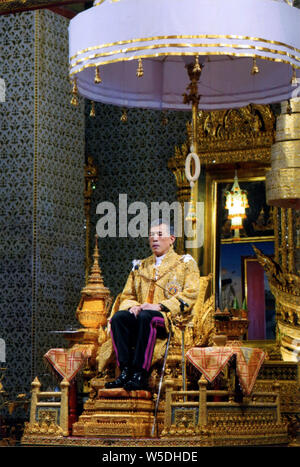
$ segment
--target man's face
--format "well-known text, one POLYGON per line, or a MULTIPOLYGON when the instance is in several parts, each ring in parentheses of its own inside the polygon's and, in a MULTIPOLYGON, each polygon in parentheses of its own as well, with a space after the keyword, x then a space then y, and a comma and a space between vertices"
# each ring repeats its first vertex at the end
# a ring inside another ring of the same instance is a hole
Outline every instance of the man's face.
POLYGON ((168 227, 164 224, 159 225, 151 227, 149 238, 150 247, 152 251, 155 256, 161 256, 166 254, 170 247, 175 241, 175 236, 169 234, 168 227))

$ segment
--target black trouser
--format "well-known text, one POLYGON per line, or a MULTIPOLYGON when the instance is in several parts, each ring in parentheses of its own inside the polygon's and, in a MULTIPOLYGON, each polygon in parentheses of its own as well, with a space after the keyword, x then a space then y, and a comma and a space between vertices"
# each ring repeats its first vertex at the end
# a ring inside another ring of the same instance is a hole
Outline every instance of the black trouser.
POLYGON ((163 315, 160 312, 151 310, 143 310, 136 316, 132 313, 126 310, 120 310, 111 318, 111 334, 118 365, 122 370, 125 367, 130 367, 137 371, 145 370, 149 371, 151 364, 154 347, 157 335, 165 336, 166 332, 163 315))

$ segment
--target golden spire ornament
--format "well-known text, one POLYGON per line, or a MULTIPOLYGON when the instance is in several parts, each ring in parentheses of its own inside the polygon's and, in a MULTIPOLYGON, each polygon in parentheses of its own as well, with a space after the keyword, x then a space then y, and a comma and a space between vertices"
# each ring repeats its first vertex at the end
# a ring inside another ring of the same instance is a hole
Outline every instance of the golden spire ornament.
POLYGON ((72 97, 71 101, 70 101, 73 106, 78 106, 79 103, 78 98, 78 90, 76 78, 74 78, 72 92, 72 97))
POLYGON ((97 243, 98 239, 98 235, 95 235, 95 246, 93 256, 93 263, 88 278, 87 283, 81 292, 81 298, 76 311, 76 318, 84 328, 88 328, 91 334, 95 334, 98 339, 101 328, 107 324, 107 314, 109 306, 111 305, 112 299, 109 289, 106 288, 104 284, 101 270, 99 264, 99 251, 97 243))
POLYGON ((137 70, 136 72, 136 76, 138 77, 142 77, 144 74, 143 66, 142 61, 141 57, 140 59, 139 57, 137 70))
POLYGON ((256 62, 256 58, 253 58, 253 64, 251 72, 252 75, 254 75, 258 73, 259 73, 259 69, 256 62))
POLYGON ((95 102, 93 101, 91 101, 91 108, 89 116, 94 118, 96 116, 95 107, 95 102))
POLYGON ((100 84, 102 81, 100 74, 99 67, 97 66, 95 71, 95 75, 94 82, 96 84, 100 84))

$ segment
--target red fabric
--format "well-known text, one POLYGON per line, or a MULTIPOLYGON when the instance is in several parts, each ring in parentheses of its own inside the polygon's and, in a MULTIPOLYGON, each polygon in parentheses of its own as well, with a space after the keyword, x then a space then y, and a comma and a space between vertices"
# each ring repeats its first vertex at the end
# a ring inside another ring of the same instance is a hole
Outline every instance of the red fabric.
POLYGON ((196 347, 188 350, 186 354, 186 358, 204 375, 209 382, 212 382, 224 368, 233 354, 231 347, 216 347, 196 348, 196 347))
POLYGON ((82 368, 85 364, 91 352, 82 350, 62 349, 56 348, 58 349, 51 349, 43 356, 46 360, 61 376, 69 381, 71 381, 75 376, 82 368))
POLYGON ((266 355, 261 349, 243 347, 236 345, 237 346, 196 348, 192 348, 186 353, 186 357, 206 378, 211 383, 224 368, 232 356, 236 354, 236 371, 244 394, 249 395, 252 391, 255 382, 259 371, 266 355))

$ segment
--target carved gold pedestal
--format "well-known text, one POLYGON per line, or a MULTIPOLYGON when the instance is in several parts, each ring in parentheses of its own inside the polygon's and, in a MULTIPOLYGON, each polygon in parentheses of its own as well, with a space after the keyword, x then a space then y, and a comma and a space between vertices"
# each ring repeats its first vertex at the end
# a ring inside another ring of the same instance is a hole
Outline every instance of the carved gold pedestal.
MULTIPOLYGON (((140 391, 146 395, 140 394, 136 391, 126 392, 120 388, 119 394, 112 398, 104 395, 87 401, 85 405, 83 414, 79 417, 79 421, 73 425, 72 436, 95 437, 105 437, 122 438, 126 437, 139 438, 150 437, 154 418, 154 403, 152 399, 151 394, 146 391, 140 391)), ((161 416, 157 424, 162 425, 161 416)), ((106 391, 108 395, 110 391, 106 391)))

